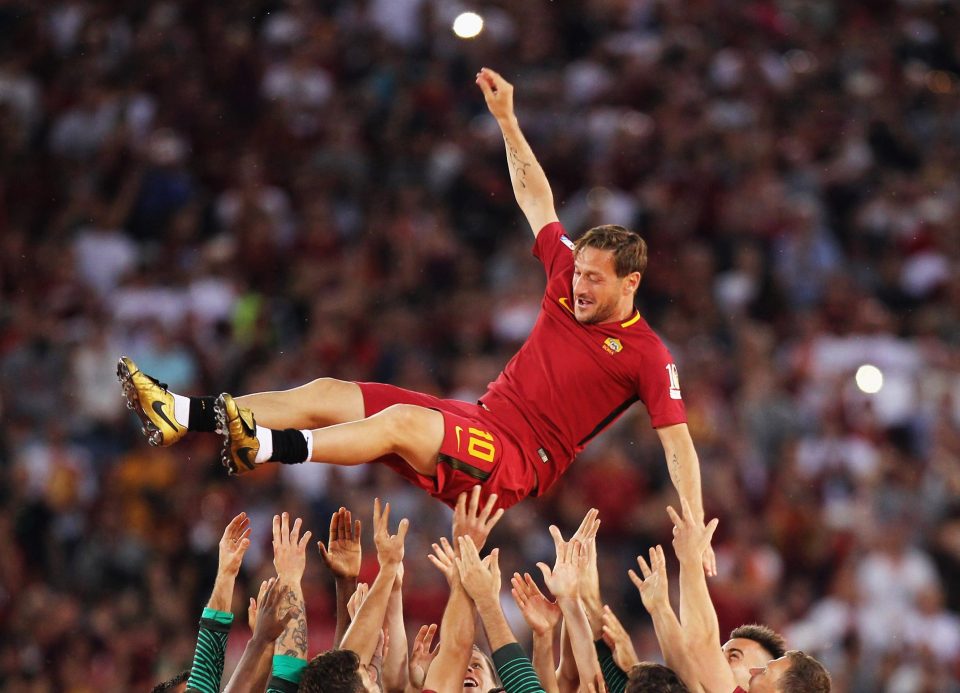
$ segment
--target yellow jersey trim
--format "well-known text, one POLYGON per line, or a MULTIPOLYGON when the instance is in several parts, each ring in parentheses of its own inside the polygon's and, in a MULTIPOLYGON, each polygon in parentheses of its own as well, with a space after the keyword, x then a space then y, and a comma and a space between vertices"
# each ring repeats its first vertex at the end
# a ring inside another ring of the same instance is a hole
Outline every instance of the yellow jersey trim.
POLYGON ((575 315, 574 310, 570 306, 567 297, 559 297, 559 302, 567 311, 573 315, 575 315))
POLYGON ((641 316, 638 310, 633 317, 627 321, 621 324, 621 328, 626 328, 631 326, 637 322, 638 322, 641 316))

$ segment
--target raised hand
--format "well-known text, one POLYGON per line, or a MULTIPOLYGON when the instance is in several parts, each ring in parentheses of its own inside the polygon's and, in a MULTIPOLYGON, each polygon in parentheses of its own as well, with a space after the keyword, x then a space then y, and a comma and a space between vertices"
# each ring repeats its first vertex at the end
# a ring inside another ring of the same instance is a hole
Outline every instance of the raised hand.
POLYGON ((261 582, 257 598, 251 597, 248 607, 248 624, 251 631, 254 631, 258 612, 261 604, 263 604, 264 599, 269 584, 269 580, 265 580, 261 582))
POLYGON ((540 635, 551 633, 559 622, 562 614, 558 605, 548 600, 539 589, 528 572, 522 578, 519 573, 514 573, 511 582, 512 587, 511 592, 528 626, 533 633, 540 635))
POLYGON ((402 562, 404 554, 404 541, 410 522, 405 518, 400 521, 396 535, 390 535, 388 529, 390 509, 389 503, 385 504, 382 513, 379 498, 374 502, 374 538, 378 554, 378 561, 381 568, 388 565, 393 566, 402 562))
POLYGON ((711 549, 710 543, 718 523, 718 519, 714 518, 705 526, 693 519, 693 514, 689 505, 685 499, 681 499, 681 508, 684 516, 678 515, 672 506, 667 506, 667 511, 674 525, 673 532, 673 545, 679 560, 703 562, 707 551, 711 549))
POLYGON ((499 549, 495 549, 485 558, 481 560, 475 545, 470 537, 460 537, 458 541, 461 554, 455 560, 462 584, 468 595, 477 603, 490 599, 499 603, 499 595, 501 583, 501 577, 498 561, 499 549))
POLYGON ((279 584, 277 578, 271 578, 264 583, 265 589, 261 590, 262 596, 258 603, 258 613, 252 636, 261 642, 272 642, 279 638, 290 621, 301 614, 297 608, 289 608, 280 614, 281 603, 289 590, 286 586, 279 584))
POLYGON ((305 532, 301 538, 300 533, 302 521, 299 517, 294 521, 293 528, 289 527, 289 516, 287 512, 283 512, 280 516, 275 515, 273 519, 273 538, 274 564, 279 580, 285 585, 299 584, 305 569, 306 557, 306 547, 312 535, 310 531, 305 532))
POLYGON ((579 577, 581 569, 586 560, 586 553, 582 544, 577 540, 566 542, 556 526, 551 525, 549 529, 554 540, 556 551, 556 562, 552 569, 543 562, 536 564, 543 574, 546 585, 557 599, 570 598, 575 599, 579 597, 579 577))
POLYGON ((456 563, 456 555, 449 541, 445 538, 441 538, 439 544, 433 542, 432 546, 434 553, 428 555, 428 560, 443 573, 446 578, 451 589, 460 582, 459 574, 456 563))
POLYGON ((632 569, 628 571, 629 578, 639 590, 642 602, 647 610, 652 613, 656 609, 665 606, 669 608, 669 588, 665 558, 662 545, 649 549, 650 562, 649 566, 642 556, 636 557, 642 575, 642 579, 632 569))
POLYGON ((613 652, 614 661, 622 671, 629 672, 631 668, 640 662, 630 637, 620 621, 608 606, 603 607, 603 639, 613 652))
POLYGON ((496 72, 485 67, 477 74, 476 82, 483 93, 489 112, 498 120, 508 118, 514 115, 513 98, 514 87, 496 72))
POLYGON ((409 680, 412 686, 418 689, 422 689, 430 666, 436 656, 439 649, 439 642, 436 648, 431 649, 434 637, 438 628, 437 624, 422 625, 415 638, 408 665, 409 680))
POLYGON ((353 620, 366 598, 369 592, 369 587, 367 583, 362 582, 357 584, 357 588, 351 596, 347 604, 347 609, 351 620, 353 620))
POLYGON ((458 497, 453 519, 452 538, 455 545, 460 536, 470 536, 478 551, 482 549, 491 531, 504 514, 504 509, 493 511, 497 498, 497 494, 491 494, 481 510, 479 506, 481 491, 481 485, 475 485, 470 493, 468 502, 467 492, 462 492, 458 497))
POLYGON ((359 519, 353 522, 351 512, 342 506, 331 518, 328 541, 325 546, 322 540, 317 543, 318 549, 322 558, 332 573, 338 578, 355 579, 359 574, 361 563, 361 523, 359 519))
POLYGON ((251 531, 249 518, 244 511, 231 520, 226 527, 219 543, 219 556, 218 569, 220 573, 236 575, 239 571, 243 557, 250 545, 250 538, 251 531))

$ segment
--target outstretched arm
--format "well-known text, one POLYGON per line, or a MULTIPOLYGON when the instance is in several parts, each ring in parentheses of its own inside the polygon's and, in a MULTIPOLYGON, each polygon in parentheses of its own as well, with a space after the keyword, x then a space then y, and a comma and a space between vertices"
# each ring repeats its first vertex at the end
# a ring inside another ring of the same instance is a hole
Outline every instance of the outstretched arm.
MULTIPOLYGON (((704 512, 702 498, 700 469, 698 457, 687 424, 681 423, 656 429, 662 444, 670 476, 680 498, 688 503, 692 511, 692 517, 702 526, 704 522, 704 512)), ((712 548, 708 546, 703 556, 703 566, 707 575, 716 575, 716 560, 712 548)))
POLYGON ((250 544, 250 532, 249 519, 245 513, 239 513, 226 527, 219 544, 218 570, 211 596, 201 618, 197 644, 187 688, 192 691, 218 691, 223 671, 227 637, 233 621, 231 609, 235 582, 244 555, 250 544))
POLYGON ((333 647, 339 647, 350 620, 347 613, 347 603, 357 587, 357 579, 361 563, 361 520, 352 520, 352 513, 342 506, 332 516, 330 525, 328 542, 325 546, 322 540, 318 542, 318 549, 324 561, 335 578, 336 610, 336 621, 333 647))
POLYGON ((374 508, 374 536, 380 566, 380 570, 367 596, 346 633, 341 644, 341 649, 351 650, 359 656, 361 668, 365 668, 373 658, 384 622, 389 600, 397 573, 404 554, 404 541, 409 524, 408 520, 403 519, 399 522, 397 535, 390 535, 388 529, 390 505, 386 503, 382 513, 379 499, 375 499, 374 508))
POLYGON ((681 500, 683 516, 679 516, 671 506, 667 510, 674 524, 674 548, 680 563, 681 621, 691 657, 698 663, 697 676, 707 691, 724 691, 737 684, 721 649, 718 619, 709 592, 702 564, 702 557, 711 540, 717 525, 717 519, 712 520, 706 527, 696 520, 687 501, 681 500))
POLYGON ((429 559, 446 577, 450 590, 450 595, 441 621, 439 649, 427 672, 423 688, 428 690, 441 691, 453 690, 462 687, 475 637, 475 622, 473 604, 463 587, 456 564, 456 556, 451 544, 443 537, 438 544, 433 544, 434 554, 428 555, 429 559))
POLYGON ((495 117, 503 135, 510 175, 516 199, 535 236, 546 224, 558 221, 551 188, 544 172, 520 129, 513 107, 513 86, 497 73, 489 68, 482 68, 476 79, 491 113, 495 117))

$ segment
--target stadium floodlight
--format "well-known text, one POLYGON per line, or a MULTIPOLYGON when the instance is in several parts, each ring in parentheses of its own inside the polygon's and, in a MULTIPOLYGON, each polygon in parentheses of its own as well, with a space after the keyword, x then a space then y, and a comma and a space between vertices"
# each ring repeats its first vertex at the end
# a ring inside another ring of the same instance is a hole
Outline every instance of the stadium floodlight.
POLYGON ((463 12, 455 18, 452 28, 455 35, 462 39, 471 39, 476 37, 482 31, 484 22, 481 16, 473 12, 463 12))
POLYGON ((876 394, 883 388, 883 373, 879 368, 871 364, 863 364, 857 370, 855 376, 855 380, 858 387, 861 391, 867 394, 876 394))

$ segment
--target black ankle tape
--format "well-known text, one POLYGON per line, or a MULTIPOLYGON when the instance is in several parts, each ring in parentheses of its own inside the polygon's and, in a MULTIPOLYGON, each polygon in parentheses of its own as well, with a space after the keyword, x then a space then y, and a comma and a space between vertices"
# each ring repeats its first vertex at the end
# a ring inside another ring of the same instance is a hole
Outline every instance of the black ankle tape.
POLYGON ((286 464, 297 464, 305 462, 307 457, 307 443, 302 433, 296 429, 286 429, 282 430, 272 430, 273 444, 273 450, 270 460, 286 464))
POLYGON ((215 432, 217 428, 216 418, 214 408, 215 397, 210 396, 208 397, 190 397, 189 418, 189 423, 188 430, 196 432, 215 432))

